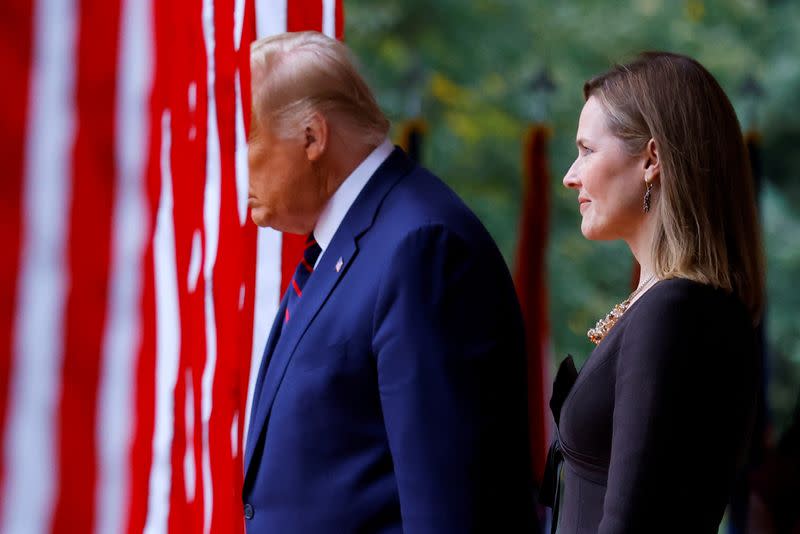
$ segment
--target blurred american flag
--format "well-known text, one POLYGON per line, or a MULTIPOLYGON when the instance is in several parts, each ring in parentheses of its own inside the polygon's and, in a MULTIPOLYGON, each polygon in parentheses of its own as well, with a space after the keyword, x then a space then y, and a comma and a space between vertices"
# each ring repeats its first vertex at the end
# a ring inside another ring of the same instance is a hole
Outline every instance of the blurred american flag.
POLYGON ((0 532, 5 534, 70 533, 242 532, 242 448, 252 384, 282 288, 282 270, 293 270, 303 240, 254 227, 247 213, 247 132, 250 108, 249 43, 257 37, 289 30, 315 29, 342 38, 342 0, 3 0, 0 10, 0 149, 3 172, 0 187, 0 365, 0 532))

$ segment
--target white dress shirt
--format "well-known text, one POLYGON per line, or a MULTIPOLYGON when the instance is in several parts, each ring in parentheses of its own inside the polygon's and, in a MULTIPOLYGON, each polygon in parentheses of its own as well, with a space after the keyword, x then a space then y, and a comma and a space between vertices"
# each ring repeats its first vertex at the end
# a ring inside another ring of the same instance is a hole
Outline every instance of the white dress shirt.
POLYGON ((316 266, 322 257, 348 211, 364 187, 383 162, 390 156, 394 149, 392 142, 387 138, 364 159, 343 182, 328 201, 323 209, 313 232, 315 238, 322 251, 317 259, 316 266))

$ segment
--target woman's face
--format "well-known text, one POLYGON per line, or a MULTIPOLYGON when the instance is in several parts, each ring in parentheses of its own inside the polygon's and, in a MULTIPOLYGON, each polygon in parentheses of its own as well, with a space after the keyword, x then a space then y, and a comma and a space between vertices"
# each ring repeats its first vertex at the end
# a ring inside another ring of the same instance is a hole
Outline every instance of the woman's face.
POLYGON ((576 139, 578 155, 563 179, 565 187, 578 191, 579 210, 582 216, 581 231, 587 239, 600 240, 629 239, 644 222, 643 198, 646 187, 644 176, 647 159, 644 151, 639 156, 632 156, 626 151, 622 140, 612 134, 608 127, 605 112, 597 99, 592 95, 585 104, 580 116, 576 139))

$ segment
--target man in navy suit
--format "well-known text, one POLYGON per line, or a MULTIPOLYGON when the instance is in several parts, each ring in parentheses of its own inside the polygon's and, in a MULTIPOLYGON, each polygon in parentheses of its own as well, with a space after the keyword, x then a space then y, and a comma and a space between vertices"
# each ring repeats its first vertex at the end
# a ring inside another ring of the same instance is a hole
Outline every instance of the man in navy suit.
POLYGON ((285 294, 267 342, 254 391, 246 448, 243 499, 247 532, 275 534, 418 533, 445 534, 530 532, 533 516, 522 325, 512 282, 501 254, 480 222, 448 187, 386 140, 389 125, 342 44, 317 33, 296 33, 259 40, 251 48, 253 111, 249 152, 251 217, 256 224, 308 236, 305 253, 285 294))

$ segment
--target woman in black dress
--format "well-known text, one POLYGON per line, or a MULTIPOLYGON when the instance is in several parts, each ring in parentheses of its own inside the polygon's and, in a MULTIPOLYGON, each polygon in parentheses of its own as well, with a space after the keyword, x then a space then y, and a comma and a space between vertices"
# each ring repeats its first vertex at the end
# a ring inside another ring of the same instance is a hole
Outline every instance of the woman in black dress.
POLYGON ((584 84, 585 105, 580 117, 577 135, 578 156, 563 180, 565 186, 577 191, 583 236, 591 240, 623 239, 642 268, 638 288, 588 332, 596 346, 578 376, 570 358, 559 368, 551 404, 559 431, 548 461, 551 484, 545 491, 554 507, 554 531, 560 534, 589 533, 716 533, 738 468, 742 465, 752 425, 758 380, 757 347, 754 327, 760 316, 764 289, 762 248, 753 185, 746 151, 734 109, 717 82, 699 63, 687 57, 665 53, 645 53, 629 64, 616 67, 584 84))

